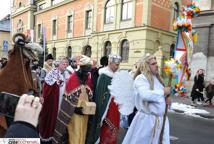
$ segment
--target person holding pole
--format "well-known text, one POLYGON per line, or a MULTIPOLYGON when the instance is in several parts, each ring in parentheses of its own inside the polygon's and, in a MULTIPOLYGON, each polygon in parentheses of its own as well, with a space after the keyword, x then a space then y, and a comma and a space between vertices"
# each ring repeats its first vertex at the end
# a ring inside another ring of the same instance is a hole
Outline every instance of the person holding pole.
POLYGON ((153 55, 148 54, 142 58, 139 62, 134 78, 134 85, 135 105, 137 109, 137 112, 124 139, 123 144, 131 144, 129 143, 136 144, 159 144, 161 143, 166 144, 170 144, 169 129, 169 123, 168 119, 165 115, 166 111, 165 113, 166 104, 169 104, 170 100, 169 96, 171 91, 171 87, 164 87, 164 84, 160 76, 158 71, 158 67, 156 59, 153 55), (163 131, 163 138, 159 138, 161 137, 161 131, 163 131), (160 143, 160 139, 162 140, 160 143))

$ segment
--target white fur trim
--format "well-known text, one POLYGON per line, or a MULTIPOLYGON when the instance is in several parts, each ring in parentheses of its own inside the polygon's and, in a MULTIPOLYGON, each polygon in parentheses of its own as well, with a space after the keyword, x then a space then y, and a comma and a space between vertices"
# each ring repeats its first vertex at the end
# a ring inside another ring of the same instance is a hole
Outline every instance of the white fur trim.
POLYGON ((106 109, 103 115, 100 123, 101 123, 101 127, 103 122, 103 121, 105 118, 109 109, 109 106, 113 97, 111 95, 108 102, 108 103, 106 107, 106 109))
POLYGON ((39 52, 41 55, 43 51, 44 51, 42 47, 37 43, 28 43, 24 45, 26 46, 25 47, 32 50, 39 52))
POLYGON ((44 138, 39 134, 39 136, 42 142, 48 142, 52 140, 53 138, 54 137, 44 138))
POLYGON ((101 68, 99 71, 99 75, 104 74, 110 77, 113 77, 114 73, 108 66, 107 67, 101 68))
POLYGON ((95 143, 95 144, 99 144, 100 142, 100 136, 95 143))

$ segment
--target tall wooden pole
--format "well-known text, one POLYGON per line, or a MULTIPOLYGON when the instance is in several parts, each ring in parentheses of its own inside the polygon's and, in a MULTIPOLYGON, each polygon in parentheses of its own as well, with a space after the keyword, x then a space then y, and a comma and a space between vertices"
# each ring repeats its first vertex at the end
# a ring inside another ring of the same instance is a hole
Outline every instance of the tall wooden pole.
MULTIPOLYGON (((168 104, 166 104, 165 111, 163 118, 163 122, 161 131, 160 136, 160 144, 163 144, 163 137, 165 125, 167 113, 168 111, 168 104)), ((171 87, 172 77, 172 73, 170 73, 168 80, 168 87, 171 87)), ((167 97, 171 96, 169 95, 165 96, 167 97)))

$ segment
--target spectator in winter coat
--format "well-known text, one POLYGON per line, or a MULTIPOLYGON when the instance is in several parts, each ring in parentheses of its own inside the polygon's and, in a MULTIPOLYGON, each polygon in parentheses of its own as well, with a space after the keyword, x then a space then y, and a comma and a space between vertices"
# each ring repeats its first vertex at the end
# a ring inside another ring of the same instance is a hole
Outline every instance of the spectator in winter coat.
POLYGON ((54 59, 52 55, 53 54, 48 54, 45 60, 44 66, 43 67, 41 71, 40 78, 41 82, 43 83, 47 74, 53 69, 53 59, 54 59))
POLYGON ((205 102, 206 104, 209 100, 209 105, 212 105, 212 99, 214 95, 214 78, 212 78, 209 82, 208 86, 206 88, 207 96, 207 100, 205 102))
POLYGON ((204 101, 203 93, 204 85, 204 71, 203 69, 199 69, 197 72, 197 73, 194 78, 194 82, 191 94, 192 100, 191 105, 195 105, 195 101, 197 98, 200 102, 200 99, 203 103, 204 101))

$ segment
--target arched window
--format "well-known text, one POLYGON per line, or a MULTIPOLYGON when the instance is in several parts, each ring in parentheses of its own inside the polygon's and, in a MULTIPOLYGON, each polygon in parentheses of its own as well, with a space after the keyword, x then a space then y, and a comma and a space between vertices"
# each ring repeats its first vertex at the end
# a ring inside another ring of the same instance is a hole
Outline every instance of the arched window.
POLYGON ((122 41, 120 51, 120 55, 122 59, 122 62, 128 62, 129 54, 129 44, 128 39, 127 41, 126 39, 122 41))
POLYGON ((104 52, 104 56, 107 56, 111 54, 112 45, 110 41, 108 41, 105 43, 104 52))
POLYGON ((121 14, 121 20, 127 20, 132 18, 133 5, 131 0, 122 0, 122 14, 121 12, 122 16, 121 14))
POLYGON ((72 50, 71 46, 68 46, 67 49, 67 57, 69 57, 69 59, 72 55, 72 50))
POLYGON ((91 57, 92 53, 91 48, 91 46, 87 45, 89 46, 85 46, 84 49, 83 54, 89 57, 91 57))
POLYGON ((175 1, 173 8, 174 8, 173 19, 176 20, 179 15, 179 4, 176 2, 175 1))
POLYGON ((153 51, 154 52, 158 51, 160 46, 161 45, 159 40, 157 40, 156 39, 155 44, 153 51))
POLYGON ((174 58, 175 52, 175 44, 171 44, 170 49, 170 58, 174 58))
POLYGON ((22 3, 20 1, 19 4, 19 8, 22 7, 22 3))
POLYGON ((17 24, 17 32, 21 32, 21 34, 24 30, 24 24, 22 20, 20 18, 17 24))
POLYGON ((114 21, 114 16, 115 18, 114 13, 114 4, 115 6, 114 0, 108 0, 105 6, 105 23, 113 23, 114 21))
POLYGON ((56 47, 54 47, 53 50, 52 54, 53 53, 54 60, 55 58, 56 60, 56 47))

